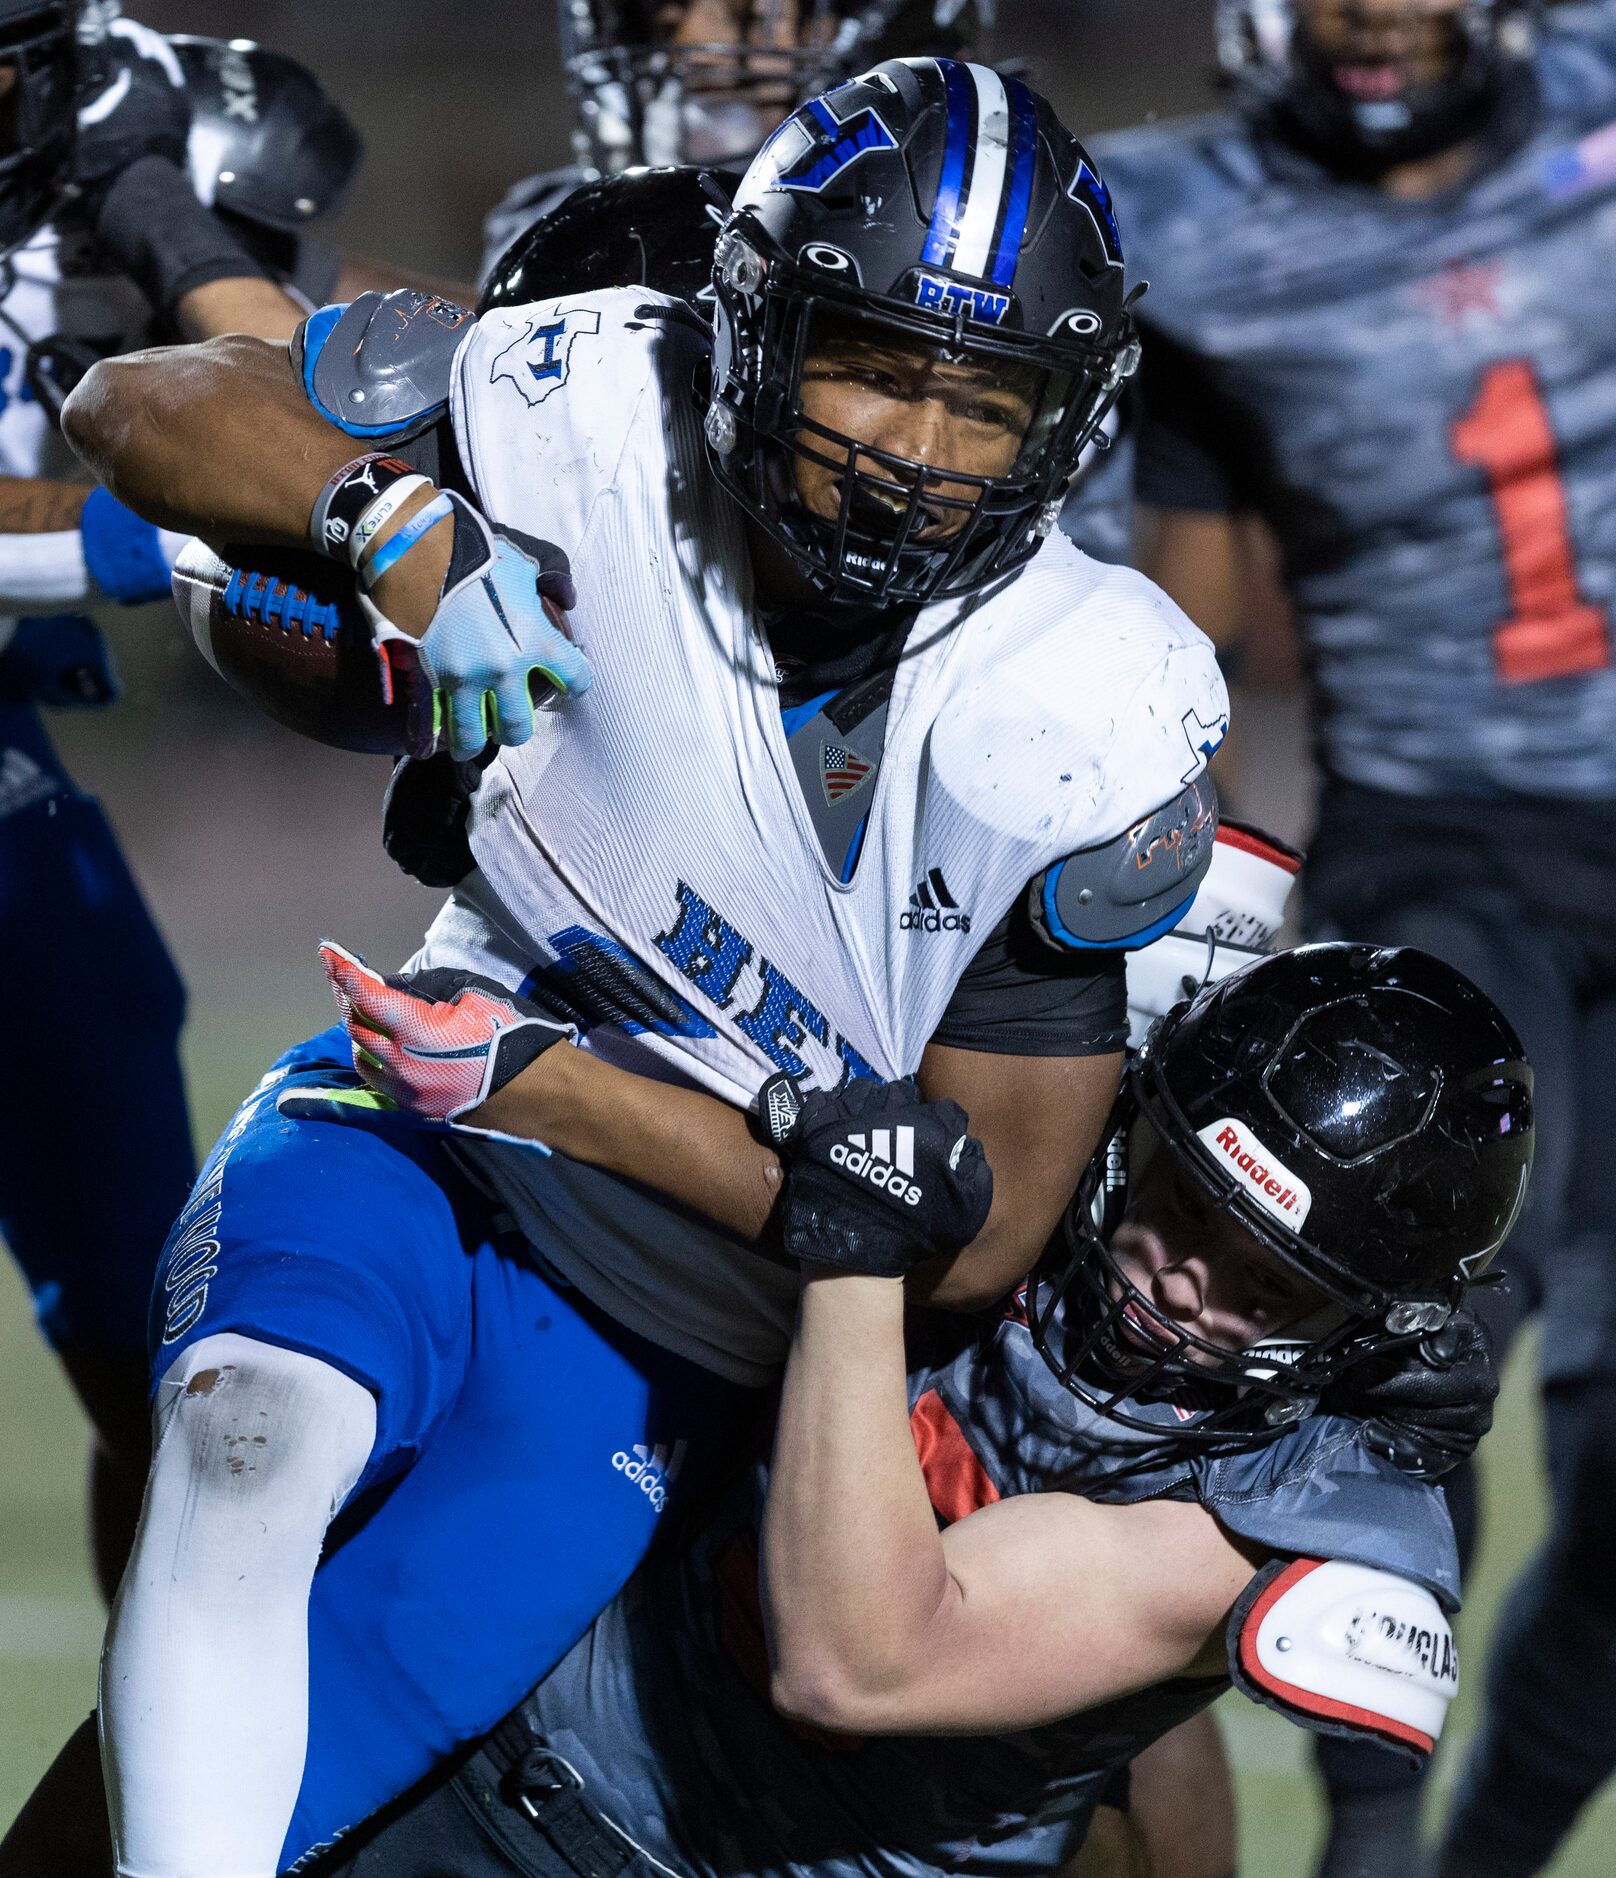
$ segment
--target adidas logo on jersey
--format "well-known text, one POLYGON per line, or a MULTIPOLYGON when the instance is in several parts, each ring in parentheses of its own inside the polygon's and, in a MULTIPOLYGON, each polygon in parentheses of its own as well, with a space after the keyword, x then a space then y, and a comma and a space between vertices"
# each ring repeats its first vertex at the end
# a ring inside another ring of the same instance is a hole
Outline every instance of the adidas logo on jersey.
POLYGON ((679 1458, 677 1448, 671 1451, 659 1442, 653 1449, 636 1443, 631 1450, 618 1450, 612 1457, 612 1466, 645 1494, 655 1511, 660 1513, 665 1505, 668 1485, 677 1469, 679 1458))
POLYGON ((899 930, 929 933, 954 932, 969 934, 971 926, 971 915, 960 910, 957 901, 950 892, 939 868, 932 868, 911 893, 908 906, 900 916, 899 930))
POLYGON ((830 1158, 833 1164, 891 1194, 905 1205, 917 1206, 924 1192, 914 1181, 914 1129, 910 1126, 899 1126, 895 1129, 872 1129, 869 1134, 853 1133, 831 1149, 830 1158))

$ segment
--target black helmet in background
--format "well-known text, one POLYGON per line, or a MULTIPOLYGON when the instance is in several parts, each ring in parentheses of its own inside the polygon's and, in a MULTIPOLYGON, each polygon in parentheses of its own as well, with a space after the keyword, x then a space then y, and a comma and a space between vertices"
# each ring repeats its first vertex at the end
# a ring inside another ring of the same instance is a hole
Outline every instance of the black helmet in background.
POLYGON ((63 196, 71 171, 74 143, 75 30, 79 6, 65 0, 0 0, 0 258, 26 242, 52 215, 63 196))
POLYGON ((586 168, 608 175, 629 166, 733 162, 739 168, 796 104, 886 57, 920 53, 950 56, 985 48, 995 0, 557 0, 563 70, 580 115, 575 155, 586 168))
POLYGON ((1209 987, 1162 1018, 1130 1071, 1100 1155, 1029 1287, 1029 1314, 1044 1358, 1077 1396, 1128 1425, 1162 1431, 1156 1419, 1135 1420, 1125 1403, 1162 1397, 1192 1405, 1176 1440, 1190 1446, 1275 1435, 1313 1410, 1323 1392, 1352 1364, 1442 1326, 1503 1245, 1523 1203, 1533 1157, 1532 1075, 1513 1030, 1489 999, 1453 968, 1418 950, 1322 943, 1267 957, 1209 987), (1182 1331, 1147 1371, 1117 1369, 1106 1356, 1124 1312, 1139 1304, 1161 1322, 1112 1257, 1107 1241, 1146 1162, 1155 1154, 1171 1155, 1175 1174, 1329 1301, 1320 1317, 1246 1351, 1228 1352, 1182 1331))
POLYGON ((1345 174, 1372 177, 1391 167, 1448 149, 1478 131, 1501 95, 1510 65, 1530 48, 1538 0, 1455 0, 1451 10, 1436 9, 1426 0, 1218 0, 1216 27, 1220 64, 1242 94, 1245 107, 1270 114, 1277 128, 1325 164, 1345 174))
POLYGON ((1046 101, 1019 80, 976 64, 920 57, 889 61, 803 106, 777 131, 747 170, 719 240, 714 276, 717 304, 708 440, 721 482, 824 599, 861 605, 914 604, 977 592, 1027 561, 1053 527, 1078 460, 1137 363, 1138 349, 1126 304, 1121 238, 1109 193, 1092 161, 1046 101), (949 361, 1011 375, 1032 414, 1009 474, 973 477, 878 451, 804 416, 803 362, 829 332, 882 344, 932 347, 949 361), (839 479, 840 514, 813 514, 797 497, 796 465, 805 460, 839 479))

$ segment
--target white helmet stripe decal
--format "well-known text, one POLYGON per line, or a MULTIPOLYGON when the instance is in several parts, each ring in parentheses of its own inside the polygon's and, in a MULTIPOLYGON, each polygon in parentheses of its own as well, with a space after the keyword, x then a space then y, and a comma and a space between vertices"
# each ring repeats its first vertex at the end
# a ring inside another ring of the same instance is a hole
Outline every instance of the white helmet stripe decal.
POLYGON ((958 272, 978 276, 990 275, 993 240, 1005 187, 1009 150, 1010 110, 1005 84, 992 69, 972 63, 966 66, 976 91, 977 137, 966 197, 960 216, 957 245, 951 265, 958 272))

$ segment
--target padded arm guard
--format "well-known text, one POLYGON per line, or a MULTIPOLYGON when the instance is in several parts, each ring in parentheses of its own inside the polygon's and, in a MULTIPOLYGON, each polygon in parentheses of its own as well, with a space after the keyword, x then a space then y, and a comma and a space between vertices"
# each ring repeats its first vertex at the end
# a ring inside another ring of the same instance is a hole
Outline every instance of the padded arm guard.
POLYGON ((1352 1563, 1303 1559, 1277 1562, 1256 1577, 1233 1610, 1227 1635, 1231 1679, 1247 1696, 1316 1731, 1353 1738, 1371 1738, 1408 1754, 1419 1765, 1431 1754, 1458 1686, 1458 1656, 1451 1629, 1435 1597, 1425 1588, 1389 1572, 1352 1563))
POLYGON ((365 293, 348 305, 322 308, 301 325, 293 342, 293 360, 311 404, 329 422, 354 437, 400 439, 431 426, 447 407, 453 359, 476 316, 468 309, 415 289, 365 293))
POLYGON ((1211 863, 1218 818, 1216 791, 1204 771, 1167 803, 1111 841, 1078 851, 1054 864, 1030 884, 1027 907, 1035 929, 1055 950, 1126 949, 1147 945, 1172 928, 1185 915, 1211 863))

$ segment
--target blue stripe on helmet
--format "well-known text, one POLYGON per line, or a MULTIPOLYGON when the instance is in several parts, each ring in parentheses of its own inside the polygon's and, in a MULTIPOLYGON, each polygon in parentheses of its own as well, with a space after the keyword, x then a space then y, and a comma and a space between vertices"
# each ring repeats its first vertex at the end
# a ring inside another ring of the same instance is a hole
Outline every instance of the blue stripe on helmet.
POLYGON ((946 140, 940 180, 922 261, 927 266, 947 266, 951 261, 957 240, 967 166, 970 159, 974 113, 974 87, 968 74, 957 61, 939 59, 934 62, 944 81, 947 101, 946 140))
POLYGON ((1011 165, 1002 231, 990 274, 996 285, 1012 287, 1028 218, 1037 157, 1037 111, 1031 92, 1019 79, 1005 79, 1012 114, 1011 165))

